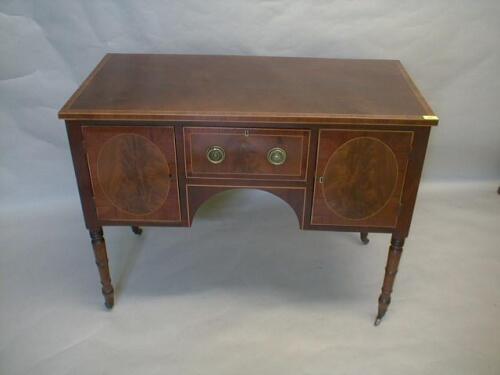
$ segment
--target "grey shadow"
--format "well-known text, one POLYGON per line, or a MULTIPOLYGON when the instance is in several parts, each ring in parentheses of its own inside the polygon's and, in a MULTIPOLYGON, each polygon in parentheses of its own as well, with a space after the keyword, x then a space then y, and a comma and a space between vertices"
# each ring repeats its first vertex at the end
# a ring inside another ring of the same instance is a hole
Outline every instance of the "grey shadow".
POLYGON ((298 226, 295 213, 285 202, 269 193, 261 191, 235 189, 218 194, 207 201, 197 212, 192 228, 145 228, 143 235, 148 237, 137 241, 131 232, 120 238, 121 246, 128 249, 119 254, 127 259, 117 274, 116 289, 121 292, 126 285, 126 294, 162 296, 192 294, 217 289, 238 294, 255 293, 265 290, 292 299, 302 301, 330 301, 338 299, 360 300, 377 294, 382 281, 384 258, 379 255, 386 252, 386 247, 374 252, 372 246, 363 245, 359 239, 359 233, 311 231, 301 231, 298 226))

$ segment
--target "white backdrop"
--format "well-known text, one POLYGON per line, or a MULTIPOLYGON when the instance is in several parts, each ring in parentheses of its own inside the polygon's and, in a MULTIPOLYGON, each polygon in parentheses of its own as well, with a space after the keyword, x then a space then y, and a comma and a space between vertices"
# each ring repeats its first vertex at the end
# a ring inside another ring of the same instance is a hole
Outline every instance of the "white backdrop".
POLYGON ((500 176, 500 108, 498 94, 500 90, 500 4, 497 0, 369 1, 220 0, 212 1, 52 0, 0 0, 0 203, 4 206, 22 202, 32 204, 34 200, 76 197, 76 189, 63 122, 55 117, 59 108, 106 52, 152 52, 299 56, 401 59, 441 120, 440 125, 432 133, 424 177, 425 181, 495 179, 500 176))
POLYGON ((496 193, 500 175, 500 78, 500 0, 434 0, 430 1, 372 0, 204 0, 169 1, 165 0, 0 0, 0 374, 9 374, 263 374, 500 374, 500 264, 498 220, 500 197, 496 193), (424 174, 425 182, 453 182, 449 184, 425 184, 420 194, 388 315, 377 330, 372 326, 387 253, 388 234, 370 234, 370 244, 362 246, 356 233, 299 231, 292 209, 279 199, 259 191, 234 191, 201 207, 191 228, 146 228, 139 238, 123 227, 104 228, 117 302, 112 312, 105 311, 89 239, 84 227, 64 125, 56 116, 59 108, 106 52, 151 52, 373 58, 401 59, 442 122, 432 132, 424 174))

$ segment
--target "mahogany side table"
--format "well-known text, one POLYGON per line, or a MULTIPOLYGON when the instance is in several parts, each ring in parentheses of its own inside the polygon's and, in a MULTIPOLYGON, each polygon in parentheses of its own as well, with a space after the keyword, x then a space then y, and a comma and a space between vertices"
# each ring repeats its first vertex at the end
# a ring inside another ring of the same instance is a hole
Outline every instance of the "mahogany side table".
POLYGON ((229 189, 250 188, 265 190, 286 201, 295 211, 301 229, 359 232, 363 243, 368 243, 368 232, 384 232, 392 235, 375 325, 379 324, 388 307, 405 239, 408 235, 431 127, 439 121, 399 61, 234 56, 139 54, 107 54, 58 113, 65 120, 86 226, 90 233, 106 305, 109 309, 115 303, 102 227, 109 225, 128 225, 138 235, 146 225, 189 227, 199 206, 216 193, 229 189))

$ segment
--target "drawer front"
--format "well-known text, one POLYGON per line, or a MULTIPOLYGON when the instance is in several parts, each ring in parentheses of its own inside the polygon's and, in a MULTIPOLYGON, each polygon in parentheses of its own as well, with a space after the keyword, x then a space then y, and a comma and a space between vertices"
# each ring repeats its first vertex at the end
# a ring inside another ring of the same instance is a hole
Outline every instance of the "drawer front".
POLYGON ((320 130, 319 138, 311 224, 315 225, 395 227, 401 207, 401 197, 410 153, 412 149, 413 131, 368 131, 346 130, 320 130))
POLYGON ((186 171, 187 177, 198 178, 208 177, 213 178, 244 178, 275 180, 294 180, 305 181, 307 174, 307 165, 309 150, 310 130, 264 129, 185 127, 184 136, 186 171))
POLYGON ((181 222, 181 217, 179 199, 174 131, 172 127, 122 126, 91 126, 83 128, 83 132, 94 198, 98 219, 103 221, 158 222, 181 222))

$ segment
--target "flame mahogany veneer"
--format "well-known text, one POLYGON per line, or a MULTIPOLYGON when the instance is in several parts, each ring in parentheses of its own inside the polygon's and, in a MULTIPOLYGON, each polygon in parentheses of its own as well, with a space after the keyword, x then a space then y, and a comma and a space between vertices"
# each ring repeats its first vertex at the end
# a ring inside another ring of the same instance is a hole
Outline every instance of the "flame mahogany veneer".
POLYGON ((86 226, 90 233, 107 308, 113 307, 114 299, 102 227, 108 225, 128 225, 139 236, 142 232, 141 225, 190 226, 197 209, 213 195, 228 189, 253 188, 270 192, 288 203, 296 213, 300 229, 359 232, 363 243, 368 243, 368 232, 384 232, 392 235, 376 323, 380 323, 387 309, 405 239, 408 235, 431 126, 437 125, 438 120, 399 61, 234 56, 128 54, 107 54, 59 112, 59 118, 65 119, 86 226))

